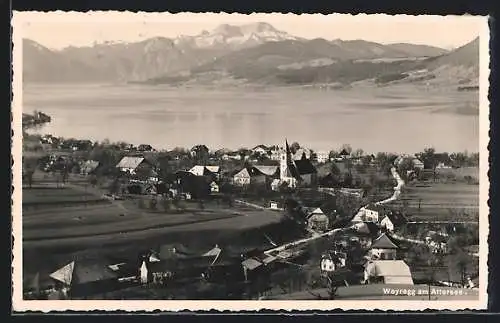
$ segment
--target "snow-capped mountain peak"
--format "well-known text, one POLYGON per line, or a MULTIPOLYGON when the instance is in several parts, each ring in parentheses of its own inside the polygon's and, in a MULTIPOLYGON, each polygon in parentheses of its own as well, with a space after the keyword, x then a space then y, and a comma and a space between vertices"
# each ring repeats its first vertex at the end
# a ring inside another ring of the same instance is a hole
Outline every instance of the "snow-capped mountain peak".
POLYGON ((176 39, 176 44, 189 44, 200 48, 219 47, 242 48, 261 44, 266 42, 290 40, 298 40, 299 38, 291 35, 283 31, 278 30, 268 23, 258 22, 259 23, 254 23, 236 26, 236 25, 223 24, 210 31, 205 31, 195 36, 181 36, 176 39))

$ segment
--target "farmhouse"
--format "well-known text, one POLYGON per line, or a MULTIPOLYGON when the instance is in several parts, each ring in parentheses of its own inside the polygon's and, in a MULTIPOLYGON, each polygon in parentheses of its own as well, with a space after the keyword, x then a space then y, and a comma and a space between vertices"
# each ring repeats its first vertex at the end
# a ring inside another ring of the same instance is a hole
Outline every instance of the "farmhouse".
POLYGON ((116 166, 120 171, 130 174, 136 174, 139 172, 150 172, 153 168, 150 162, 147 161, 144 157, 134 156, 124 156, 121 160, 116 166))
POLYGON ((237 186, 244 186, 249 185, 251 181, 251 177, 249 172, 247 168, 243 168, 242 170, 237 173, 233 176, 233 184, 237 186))
POLYGON ((56 283, 60 289, 64 289, 68 290, 70 295, 75 296, 84 296, 104 291, 114 287, 118 284, 118 279, 115 273, 106 266, 92 260, 78 260, 76 261, 72 261, 49 275, 56 283))
POLYGON ((371 261, 366 264, 364 274, 364 279, 365 283, 370 284, 392 284, 413 285, 413 281, 411 272, 409 267, 404 261, 400 260, 381 260, 377 261, 371 261))
POLYGON ((376 239, 373 242, 371 246, 370 253, 372 259, 383 260, 396 260, 397 256, 397 251, 399 247, 394 240, 390 238, 387 234, 384 233, 376 239))

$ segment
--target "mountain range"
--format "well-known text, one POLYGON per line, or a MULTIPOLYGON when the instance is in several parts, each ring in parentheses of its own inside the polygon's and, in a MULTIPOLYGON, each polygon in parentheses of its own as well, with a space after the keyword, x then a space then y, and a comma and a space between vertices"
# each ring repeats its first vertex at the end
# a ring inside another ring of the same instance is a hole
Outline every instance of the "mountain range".
POLYGON ((456 80, 468 80, 473 83, 478 76, 479 48, 477 40, 451 52, 444 49, 430 46, 401 43, 388 45, 360 40, 350 41, 300 38, 278 30, 266 22, 236 26, 223 24, 211 31, 204 31, 194 36, 181 36, 174 38, 156 37, 133 43, 116 43, 110 42, 84 47, 70 47, 60 50, 51 50, 32 40, 23 39, 23 78, 25 82, 50 83, 69 82, 143 82, 155 84, 162 83, 176 84, 226 80, 272 84, 350 83, 370 79, 379 79, 384 75, 401 75, 395 79, 404 79, 415 70, 426 70, 428 74, 438 71, 434 77, 427 76, 427 80, 436 79, 444 75, 456 80))

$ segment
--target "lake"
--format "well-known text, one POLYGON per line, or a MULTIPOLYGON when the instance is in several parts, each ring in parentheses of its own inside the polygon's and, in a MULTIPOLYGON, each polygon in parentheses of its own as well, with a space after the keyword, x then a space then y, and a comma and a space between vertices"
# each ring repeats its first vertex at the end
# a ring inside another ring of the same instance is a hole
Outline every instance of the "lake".
POLYGON ((74 84, 56 85, 25 84, 23 94, 24 112, 42 111, 52 117, 52 122, 40 131, 58 136, 96 140, 124 141, 136 144, 147 143, 158 149, 172 148, 180 146, 189 148, 197 144, 205 144, 211 148, 227 148, 252 147, 258 144, 282 144, 286 137, 290 143, 296 141, 305 146, 318 150, 338 149, 342 144, 350 144, 354 149, 361 148, 366 152, 388 151, 412 153, 433 145, 438 151, 479 151, 479 124, 477 92, 451 92, 431 90, 423 91, 409 87, 373 88, 342 90, 327 90, 296 88, 268 88, 264 89, 230 88, 225 89, 195 88, 176 88, 167 86, 74 84))

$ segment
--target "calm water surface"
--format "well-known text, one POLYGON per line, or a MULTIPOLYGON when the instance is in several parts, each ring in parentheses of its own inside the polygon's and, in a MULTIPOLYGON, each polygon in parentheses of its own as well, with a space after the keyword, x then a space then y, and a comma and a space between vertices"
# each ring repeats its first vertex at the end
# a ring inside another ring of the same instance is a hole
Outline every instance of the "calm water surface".
POLYGON ((456 151, 479 151, 479 116, 454 113, 455 109, 478 107, 477 93, 434 93, 409 89, 357 89, 338 91, 325 91, 310 89, 272 88, 263 90, 247 89, 225 89, 175 88, 155 86, 125 85, 38 85, 26 84, 23 89, 24 112, 42 111, 52 116, 53 121, 41 131, 59 136, 97 140, 125 141, 137 144, 148 143, 159 149, 179 146, 190 147, 201 142, 212 148, 238 148, 244 146, 252 147, 260 143, 267 144, 281 144, 286 136, 289 141, 296 141, 314 149, 337 149, 345 142, 369 152, 383 151, 404 152, 414 152, 433 145, 437 150, 456 151))

